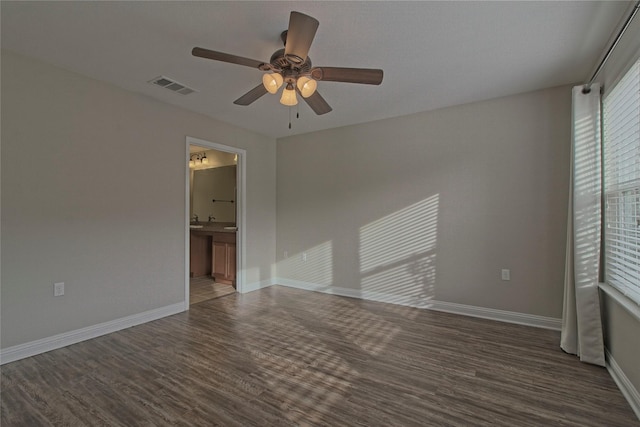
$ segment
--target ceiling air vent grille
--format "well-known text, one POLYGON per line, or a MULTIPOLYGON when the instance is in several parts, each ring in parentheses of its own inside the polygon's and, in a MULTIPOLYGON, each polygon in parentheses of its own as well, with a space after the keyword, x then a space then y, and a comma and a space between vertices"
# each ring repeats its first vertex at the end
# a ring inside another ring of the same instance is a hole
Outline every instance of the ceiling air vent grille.
POLYGON ((164 76, 159 76, 149 81, 149 83, 153 84, 183 95, 187 95, 192 93, 196 91, 195 90, 164 76))

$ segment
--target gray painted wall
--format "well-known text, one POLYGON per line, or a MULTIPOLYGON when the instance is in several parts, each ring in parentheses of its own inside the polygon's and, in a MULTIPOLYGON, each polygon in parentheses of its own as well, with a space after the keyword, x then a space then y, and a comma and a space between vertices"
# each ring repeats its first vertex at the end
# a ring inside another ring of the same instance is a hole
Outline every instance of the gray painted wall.
POLYGON ((570 87, 562 87, 283 139, 277 142, 277 238, 278 278, 408 298, 415 302, 434 300, 560 318, 562 308, 570 146, 570 87), (501 281, 502 268, 511 269, 511 281, 501 281))
POLYGON ((247 284, 269 279, 275 258, 275 141, 265 137, 33 60, 2 52, 2 117, 1 200, 2 212, 1 275, 2 349, 184 301, 185 247, 186 135, 247 150, 247 249, 247 284), (53 282, 66 282, 66 296, 53 298, 53 282), (153 161, 145 162, 140 153, 153 153, 153 161))

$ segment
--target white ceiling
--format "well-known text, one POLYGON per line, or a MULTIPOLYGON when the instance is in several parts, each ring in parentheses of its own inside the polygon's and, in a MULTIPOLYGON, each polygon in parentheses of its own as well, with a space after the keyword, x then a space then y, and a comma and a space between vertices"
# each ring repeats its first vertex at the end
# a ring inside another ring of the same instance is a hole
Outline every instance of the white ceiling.
POLYGON ((586 80, 628 6, 629 2, 405 2, 391 1, 369 2, 205 2, 1 2, 1 47, 40 60, 275 138, 392 117, 586 80), (274 51, 281 48, 280 33, 287 28, 291 9, 316 17, 320 24, 309 54, 314 66, 383 68, 385 81, 379 86, 326 82, 319 82, 318 89, 334 111, 319 117, 302 101, 299 105, 300 118, 293 121, 293 129, 288 129, 289 109, 279 103, 279 96, 267 94, 248 107, 233 105, 234 100, 261 82, 260 70, 193 57, 190 49, 197 46, 267 62, 274 51), (161 74, 198 90, 187 97, 146 83, 161 74))

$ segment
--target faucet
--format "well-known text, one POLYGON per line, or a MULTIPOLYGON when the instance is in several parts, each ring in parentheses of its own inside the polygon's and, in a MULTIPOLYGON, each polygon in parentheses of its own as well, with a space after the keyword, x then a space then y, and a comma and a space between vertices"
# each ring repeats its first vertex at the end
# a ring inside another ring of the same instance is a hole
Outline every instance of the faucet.
POLYGON ((212 220, 215 220, 215 217, 211 215, 209 215, 208 220, 208 222, 212 222, 212 220))
POLYGON ((198 216, 199 215, 195 214, 191 217, 191 221, 194 222, 198 222, 198 216))

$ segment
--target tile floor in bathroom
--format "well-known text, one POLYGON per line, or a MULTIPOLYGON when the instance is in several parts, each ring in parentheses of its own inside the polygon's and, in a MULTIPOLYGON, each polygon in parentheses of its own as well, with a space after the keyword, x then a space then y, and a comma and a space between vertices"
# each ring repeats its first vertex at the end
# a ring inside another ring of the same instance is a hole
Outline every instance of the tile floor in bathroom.
POLYGON ((190 278, 190 305, 196 304, 204 301, 229 295, 235 293, 236 291, 232 285, 216 283, 211 277, 190 278))

